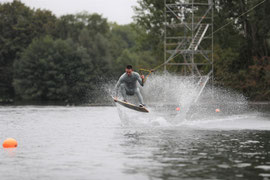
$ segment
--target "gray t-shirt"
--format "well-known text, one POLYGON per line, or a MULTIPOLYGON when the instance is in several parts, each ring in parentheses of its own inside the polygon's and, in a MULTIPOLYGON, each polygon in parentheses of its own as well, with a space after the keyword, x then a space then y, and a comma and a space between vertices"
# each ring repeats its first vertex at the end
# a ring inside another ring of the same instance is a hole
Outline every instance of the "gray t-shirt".
POLYGON ((129 90, 135 90, 137 87, 137 80, 141 86, 143 86, 143 82, 139 74, 140 73, 134 72, 133 71, 129 77, 127 73, 122 74, 118 81, 116 85, 116 92, 118 92, 119 86, 122 84, 124 84, 126 89, 129 90))

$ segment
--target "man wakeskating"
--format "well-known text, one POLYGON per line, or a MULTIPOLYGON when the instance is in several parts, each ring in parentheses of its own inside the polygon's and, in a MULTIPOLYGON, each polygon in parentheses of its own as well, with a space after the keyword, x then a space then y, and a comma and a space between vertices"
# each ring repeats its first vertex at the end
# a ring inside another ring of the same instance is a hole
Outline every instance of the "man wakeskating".
POLYGON ((119 87, 120 87, 120 91, 123 98, 123 101, 127 102, 126 97, 128 96, 126 95, 132 96, 135 94, 136 94, 139 100, 140 105, 138 106, 142 107, 146 106, 145 105, 143 101, 143 98, 138 87, 137 86, 137 80, 142 87, 144 83, 144 75, 141 75, 140 77, 139 73, 133 71, 132 66, 128 64, 125 70, 126 71, 119 79, 116 85, 115 91, 116 93, 116 99, 118 96, 119 87))

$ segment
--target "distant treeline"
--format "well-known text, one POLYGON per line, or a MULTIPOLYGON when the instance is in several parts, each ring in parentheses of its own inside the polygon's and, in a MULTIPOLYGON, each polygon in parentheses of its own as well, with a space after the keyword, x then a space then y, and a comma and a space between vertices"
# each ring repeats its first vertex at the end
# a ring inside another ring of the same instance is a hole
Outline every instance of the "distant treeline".
POLYGON ((118 25, 114 23, 108 23, 106 19, 97 14, 89 14, 85 12, 73 15, 71 14, 62 16, 58 18, 50 11, 37 9, 37 11, 28 7, 19 1, 12 1, 14 2, 0 4, 0 97, 1 101, 14 100, 24 100, 78 102, 95 102, 104 95, 100 93, 101 84, 112 79, 117 79, 124 70, 125 64, 133 64, 136 68, 139 64, 144 66, 155 61, 151 51, 142 49, 137 41, 138 36, 140 30, 132 27, 135 25, 118 25))
MULTIPOLYGON (((100 15, 83 12, 75 15, 71 14, 57 17, 50 11, 30 8, 19 1, 0 4, 0 101, 16 100, 78 102, 82 103, 89 102, 96 102, 105 97, 100 91, 103 83, 112 80, 116 80, 123 71, 126 64, 131 64, 135 67, 150 68, 157 66, 163 61, 163 24, 163 1, 149 0, 140 0, 136 9, 135 22, 128 25, 118 25, 114 23, 110 23, 100 15)), ((218 1, 215 13, 215 28, 222 26, 232 19, 237 18, 234 22, 215 35, 215 74, 216 84, 238 90, 253 100, 270 100, 270 59, 268 55, 270 34, 270 11, 266 8, 270 6, 268 0, 264 5, 259 7, 249 14, 238 18, 236 17, 260 1, 255 0, 241 1, 218 1)))

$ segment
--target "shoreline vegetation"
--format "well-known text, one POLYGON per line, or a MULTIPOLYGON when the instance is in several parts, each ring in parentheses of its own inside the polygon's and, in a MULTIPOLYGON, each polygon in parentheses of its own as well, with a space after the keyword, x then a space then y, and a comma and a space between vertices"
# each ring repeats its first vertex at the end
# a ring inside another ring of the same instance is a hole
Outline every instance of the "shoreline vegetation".
MULTIPOLYGON (((21 106, 35 105, 40 106, 54 106, 52 105, 61 106, 114 106, 113 100, 111 101, 106 101, 102 103, 103 102, 93 103, 67 103, 60 101, 19 101, 15 102, 11 100, 12 101, 6 102, 4 102, 0 100, 0 106, 10 105, 21 106)), ((247 104, 252 106, 253 105, 270 105, 270 101, 247 101, 247 104)), ((230 103, 229 101, 228 103, 230 103)), ((235 103, 234 101, 233 103, 235 103)))
MULTIPOLYGON (((29 107, 27 106, 42 107, 54 106, 59 107, 90 107, 88 108, 95 107, 114 107, 115 105, 113 101, 109 102, 102 103, 98 103, 72 104, 66 104, 62 102, 46 102, 42 101, 44 102, 19 102, 13 103, 15 102, 6 103, 0 102, 0 108, 3 107, 9 106, 10 107, 29 107)), ((250 101, 246 104, 245 105, 247 109, 244 110, 247 112, 264 112, 268 113, 270 110, 270 101, 260 101, 258 102, 250 101)), ((218 104, 218 107, 222 107, 221 109, 226 111, 228 104, 222 104, 224 105, 218 104)), ((213 105, 213 111, 215 109, 213 105)), ((206 105, 209 106, 209 104, 206 105)))
MULTIPOLYGON (((134 8, 135 14, 133 23, 125 25, 119 25, 108 21, 100 15, 83 12, 76 14, 68 14, 57 18, 51 11, 40 9, 32 9, 18 0, 12 2, 0 3, 0 100, 0 104, 19 104, 23 102, 41 102, 47 104, 51 102, 61 102, 61 104, 103 104, 106 100, 104 86, 118 79, 127 64, 132 64, 137 72, 139 68, 150 69, 163 63, 163 44, 164 30, 163 13, 164 5, 163 1, 147 0, 138 0, 138 5, 134 8)), ((270 49, 270 11, 266 8, 270 7, 270 1, 267 1, 247 15, 238 17, 259 2, 259 0, 235 1, 227 1, 215 0, 214 13, 214 30, 229 22, 234 21, 214 35, 214 65, 215 85, 241 93, 251 101, 270 102, 270 59, 269 55, 270 49)), ((168 71, 177 74, 184 69, 173 67, 168 67, 168 71)), ((198 67, 202 72, 204 67, 198 67)))

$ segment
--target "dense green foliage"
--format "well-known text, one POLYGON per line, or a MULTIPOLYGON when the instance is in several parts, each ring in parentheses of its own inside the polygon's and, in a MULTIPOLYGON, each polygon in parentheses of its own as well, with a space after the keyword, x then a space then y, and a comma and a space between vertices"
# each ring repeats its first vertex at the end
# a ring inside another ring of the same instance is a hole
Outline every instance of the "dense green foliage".
MULTIPOLYGON (((35 10, 28 7, 19 1, 15 0, 10 3, 0 3, 0 102, 11 99, 74 102, 93 102, 104 95, 99 92, 104 81, 114 80, 118 78, 126 64, 133 64, 136 70, 140 68, 150 69, 160 64, 163 60, 163 35, 164 5, 163 1, 151 0, 138 0, 139 5, 135 9, 135 23, 126 25, 120 25, 109 23, 100 15, 83 12, 75 15, 71 14, 65 15, 58 18, 49 11, 45 10, 35 10)), ((238 16, 252 7, 261 0, 244 0, 238 1, 232 0, 216 1, 215 16, 215 30, 233 19, 233 23, 215 34, 215 74, 216 84, 239 90, 252 99, 257 100, 270 100, 270 59, 268 54, 270 37, 270 13, 267 9, 270 5, 268 1, 251 12, 239 18, 238 16)))
POLYGON ((39 37, 45 34, 50 34, 54 27, 57 18, 48 11, 42 11, 40 10, 34 11, 27 7, 23 4, 18 1, 14 1, 13 3, 6 3, 0 5, 0 31, 1 29, 0 38, 0 90, 1 98, 10 98, 14 97, 14 92, 12 84, 13 78, 13 63, 16 58, 19 58, 19 54, 32 42, 33 38, 39 37))
POLYGON ((216 22, 219 22, 218 26, 221 26, 222 19, 224 20, 235 19, 235 23, 232 25, 215 34, 216 43, 221 47, 215 51, 217 56, 215 67, 216 67, 216 79, 218 83, 238 90, 243 93, 248 97, 255 100, 270 100, 270 70, 269 72, 270 64, 269 58, 270 42, 270 25, 269 21, 270 13, 268 9, 270 2, 268 1, 253 10, 249 13, 237 18, 241 15, 253 7, 260 2, 263 2, 261 0, 237 1, 225 0, 227 1, 220 1, 220 12, 215 13, 216 15, 216 22), (231 57, 230 58, 226 57, 226 53, 230 53, 231 57))
POLYGON ((100 91, 103 83, 108 80, 117 79, 124 69, 125 65, 130 63, 136 66, 146 66, 150 67, 150 63, 154 61, 150 52, 139 47, 137 39, 139 31, 134 29, 134 25, 120 25, 108 23, 106 19, 97 14, 89 14, 86 12, 65 15, 58 18, 49 11, 43 10, 33 10, 16 0, 11 3, 6 3, 0 4, 0 27, 1 31, 0 38, 0 102, 12 99, 29 100, 55 101, 70 102, 94 102, 104 97, 100 91))
POLYGON ((15 61, 14 66, 15 71, 13 85, 14 85, 16 94, 24 99, 37 100, 57 100, 75 102, 79 100, 82 101, 94 87, 91 87, 91 82, 94 78, 91 74, 94 68, 92 59, 89 56, 85 48, 76 46, 71 40, 54 40, 47 36, 38 40, 34 40, 22 54, 20 59, 15 61))

